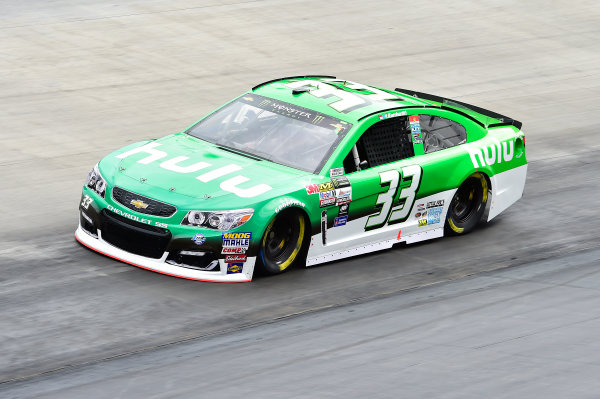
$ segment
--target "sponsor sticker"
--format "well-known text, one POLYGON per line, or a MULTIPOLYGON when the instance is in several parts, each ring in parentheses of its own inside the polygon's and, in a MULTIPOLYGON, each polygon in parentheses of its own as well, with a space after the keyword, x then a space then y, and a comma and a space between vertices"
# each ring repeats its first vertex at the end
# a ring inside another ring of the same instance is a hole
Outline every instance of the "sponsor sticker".
POLYGON ((331 181, 335 189, 336 188, 350 187, 350 183, 347 177, 343 176, 339 177, 336 177, 331 179, 331 181))
POLYGON ((344 216, 348 214, 349 204, 343 204, 339 206, 339 216, 344 216))
POLYGON ((311 184, 305 186, 307 194, 309 195, 313 194, 317 194, 319 192, 319 188, 317 184, 311 184))
POLYGON ((352 201, 352 188, 350 187, 346 187, 344 188, 340 188, 335 190, 336 204, 339 205, 348 203, 352 201))
POLYGON ((331 197, 333 198, 325 199, 321 199, 320 202, 320 207, 324 207, 334 205, 336 201, 335 197, 331 197))
POLYGON ((326 183, 322 183, 318 184, 319 193, 320 192, 324 192, 334 190, 334 188, 333 183, 329 182, 324 182, 326 183))
MULTIPOLYGON (((298 119, 302 118, 311 120, 312 115, 306 108, 300 108, 302 109, 292 107, 286 104, 280 103, 273 103, 270 105, 272 108, 272 112, 273 112, 293 118, 297 118, 298 119)), ((315 116, 313 122, 313 123, 318 124, 325 118, 322 116, 315 116)))
POLYGON ((402 112, 387 113, 379 115, 379 119, 382 120, 395 117, 399 117, 404 116, 407 114, 406 111, 400 111, 402 112))
POLYGON ((412 139, 414 144, 419 144, 423 142, 422 139, 420 124, 418 115, 411 115, 413 116, 409 116, 409 120, 411 129, 412 139))
POLYGON ((418 226, 421 227, 426 226, 428 222, 428 220, 426 219, 419 219, 418 222, 418 226))
POLYGON ((334 168, 330 169, 330 177, 335 177, 344 175, 345 171, 344 172, 344 167, 337 167, 339 168, 334 168))
POLYGON ((199 232, 192 237, 192 242, 193 240, 196 245, 202 245, 206 240, 205 236, 199 232))
POLYGON ((339 216, 334 219, 334 227, 337 227, 346 225, 348 217, 349 216, 339 216))
POLYGON ((243 263, 230 263, 228 264, 227 265, 227 274, 235 274, 242 273, 243 267, 243 263))
POLYGON ((427 212, 426 210, 424 211, 418 212, 415 214, 415 218, 427 217, 425 216, 427 216, 427 212))
POLYGON ((247 250, 247 248, 239 247, 225 247, 223 248, 222 249, 222 254, 245 254, 247 250))
POLYGON ((237 254, 233 255, 226 255, 224 259, 224 262, 227 263, 242 263, 246 262, 247 258, 247 255, 245 254, 237 254))
POLYGON ((430 208, 428 211, 428 216, 427 223, 430 224, 435 224, 440 223, 441 219, 441 215, 443 210, 443 207, 438 207, 434 208, 430 208))
POLYGON ((438 201, 433 201, 427 202, 427 208, 439 207, 444 205, 444 200, 436 200, 438 201))
POLYGON ((320 192, 319 195, 320 200, 330 199, 335 198, 335 192, 333 191, 328 191, 324 192, 320 192))
POLYGON ((252 236, 252 232, 241 232, 237 233, 222 233, 222 254, 245 254, 249 246, 249 243, 252 236))

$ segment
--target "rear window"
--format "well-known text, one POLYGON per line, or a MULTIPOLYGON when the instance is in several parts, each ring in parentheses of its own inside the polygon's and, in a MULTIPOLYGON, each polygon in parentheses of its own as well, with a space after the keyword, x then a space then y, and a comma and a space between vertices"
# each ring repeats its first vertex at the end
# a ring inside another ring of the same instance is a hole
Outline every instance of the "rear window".
POLYGON ((461 124, 439 116, 419 114, 420 125, 423 138, 423 142, 425 153, 429 153, 466 143, 466 130, 461 124))

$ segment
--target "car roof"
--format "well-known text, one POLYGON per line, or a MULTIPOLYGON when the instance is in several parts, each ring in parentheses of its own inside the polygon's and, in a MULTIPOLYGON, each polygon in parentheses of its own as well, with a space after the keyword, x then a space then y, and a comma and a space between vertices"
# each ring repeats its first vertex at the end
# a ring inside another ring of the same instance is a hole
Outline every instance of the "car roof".
POLYGON ((304 107, 350 122, 355 122, 368 115, 392 109, 416 106, 422 107, 431 105, 429 102, 388 90, 337 79, 330 76, 305 76, 278 79, 263 83, 254 87, 252 91, 257 94, 304 107), (339 111, 334 108, 336 103, 340 103, 345 98, 353 97, 358 106, 352 107, 339 111), (309 93, 313 91, 322 91, 327 90, 327 94, 318 97, 309 93), (386 99, 373 100, 379 92, 384 92, 386 99), (298 86, 299 84, 303 85, 295 89, 289 86, 298 86), (358 85, 360 85, 360 90, 352 89, 358 85))
POLYGON ((505 116, 466 103, 437 96, 410 90, 398 89, 394 91, 366 85, 329 76, 306 75, 302 76, 286 77, 261 83, 252 88, 251 92, 278 100, 314 110, 351 123, 355 123, 371 115, 403 108, 424 108, 429 107, 445 109, 464 116, 472 120, 483 127, 489 127, 513 125, 520 129, 521 123, 505 116))

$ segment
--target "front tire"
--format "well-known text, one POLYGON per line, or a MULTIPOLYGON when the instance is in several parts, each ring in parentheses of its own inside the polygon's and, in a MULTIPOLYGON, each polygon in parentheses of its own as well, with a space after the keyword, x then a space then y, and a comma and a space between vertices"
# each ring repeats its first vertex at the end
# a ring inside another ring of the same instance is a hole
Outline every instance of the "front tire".
POLYGON ((475 173, 466 180, 463 183, 457 190, 450 204, 447 215, 445 227, 446 233, 452 235, 459 235, 466 234, 473 230, 481 219, 486 207, 488 198, 488 185, 486 177, 481 173, 475 173))
POLYGON ((308 226, 304 216, 299 212, 291 210, 287 210, 277 215, 270 223, 267 227, 260 244, 259 257, 263 271, 269 274, 278 274, 283 272, 302 260, 304 255, 303 249, 308 226))

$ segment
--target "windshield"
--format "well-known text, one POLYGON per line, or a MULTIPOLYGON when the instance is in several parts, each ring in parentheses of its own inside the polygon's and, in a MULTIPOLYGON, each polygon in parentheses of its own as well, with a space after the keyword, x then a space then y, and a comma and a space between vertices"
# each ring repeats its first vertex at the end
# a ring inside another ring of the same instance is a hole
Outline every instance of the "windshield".
POLYGON ((352 125, 348 123, 303 107, 252 94, 240 98, 218 110, 189 129, 187 133, 200 139, 298 169, 314 173, 320 170, 331 153, 352 125))

